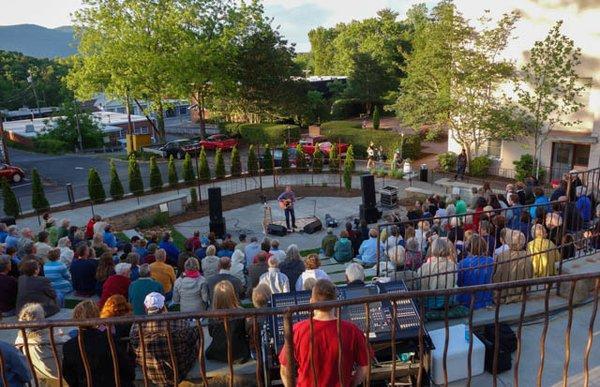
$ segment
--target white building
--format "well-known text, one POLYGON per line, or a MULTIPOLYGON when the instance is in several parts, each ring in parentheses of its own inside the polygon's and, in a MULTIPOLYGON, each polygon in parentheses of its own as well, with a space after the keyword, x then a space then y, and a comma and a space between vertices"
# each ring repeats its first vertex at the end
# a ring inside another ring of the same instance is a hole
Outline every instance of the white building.
MULTIPOLYGON (((520 11, 521 17, 514 32, 515 40, 511 41, 504 55, 515 61, 518 67, 522 66, 530 49, 535 41, 543 40, 556 21, 563 20, 561 32, 574 40, 576 45, 582 49, 582 63, 578 70, 580 76, 591 83, 591 88, 585 92, 583 98, 584 108, 576 115, 576 119, 582 122, 578 125, 566 128, 556 128, 551 132, 541 151, 541 162, 544 167, 551 169, 551 178, 559 178, 563 173, 573 169, 595 168, 600 167, 600 1, 570 0, 506 0, 500 1, 456 0, 455 3, 464 16, 474 22, 489 8, 492 17, 497 18, 503 13, 516 9, 520 11)), ((526 138, 515 141, 496 141, 489 143, 482 152, 497 160, 492 172, 509 177, 513 177, 514 161, 519 159, 522 154, 534 154, 533 138, 526 138)), ((449 136, 448 150, 459 153, 460 146, 449 136)))

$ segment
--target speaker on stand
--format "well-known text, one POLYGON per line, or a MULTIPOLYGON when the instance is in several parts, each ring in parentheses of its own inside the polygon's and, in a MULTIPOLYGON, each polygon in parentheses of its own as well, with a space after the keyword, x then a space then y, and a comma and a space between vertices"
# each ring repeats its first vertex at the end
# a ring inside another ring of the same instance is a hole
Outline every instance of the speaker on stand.
POLYGON ((224 218, 222 214, 222 207, 221 188, 219 187, 208 188, 209 219, 209 231, 215 233, 216 237, 223 238, 226 232, 226 223, 224 218))
POLYGON ((362 203, 359 208, 359 214, 360 218, 366 220, 368 224, 375 223, 381 218, 381 214, 377 208, 376 198, 375 183, 374 176, 371 174, 367 174, 360 177, 361 181, 362 197, 362 203))

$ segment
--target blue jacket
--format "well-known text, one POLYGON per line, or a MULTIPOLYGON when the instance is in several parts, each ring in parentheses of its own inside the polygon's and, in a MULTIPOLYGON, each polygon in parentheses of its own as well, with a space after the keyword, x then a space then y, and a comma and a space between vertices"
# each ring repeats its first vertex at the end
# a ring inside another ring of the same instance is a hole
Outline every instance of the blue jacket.
POLYGON ((536 197, 536 198, 533 204, 534 204, 530 209, 530 214, 532 219, 535 219, 536 215, 536 208, 539 206, 545 205, 547 211, 550 210, 549 199, 544 196, 538 196, 540 197, 536 197))
POLYGON ((8 233, 3 231, 0 231, 0 243, 5 243, 5 241, 8 235, 8 233))
POLYGON ((96 289, 96 280, 97 260, 93 259, 76 259, 71 263, 70 269, 73 287, 76 292, 87 295, 91 295, 95 293, 96 289))
POLYGON ((8 235, 5 240, 6 248, 13 247, 17 248, 18 244, 19 238, 18 236, 12 236, 8 235))
POLYGON ((117 246, 117 240, 115 236, 112 232, 105 231, 103 237, 104 242, 108 247, 112 248, 116 248, 117 246))
POLYGON ((172 242, 168 241, 161 241, 159 244, 159 248, 163 249, 166 251, 167 257, 167 262, 171 264, 176 265, 177 264, 180 252, 178 249, 172 242))
MULTIPOLYGON (((493 265, 494 261, 492 257, 470 256, 460 261, 458 265, 459 270, 457 283, 459 287, 487 284, 491 283, 494 268, 493 265)), ((475 293, 474 309, 485 307, 491 305, 493 300, 492 291, 480 291, 475 293)), ((458 296, 458 302, 466 306, 470 306, 470 293, 463 293, 458 296)))
MULTIPOLYGON (((0 351, 4 359, 4 369, 9 387, 25 386, 32 378, 31 374, 24 355, 12 345, 3 341, 0 341, 0 351)), ((3 386, 2 380, 0 380, 0 386, 3 386)))
POLYGON ((522 206, 518 205, 510 207, 512 210, 513 215, 510 221, 509 226, 510 228, 514 230, 518 230, 519 228, 521 214, 523 209, 522 206))
POLYGON ((591 201, 588 196, 582 195, 577 199, 576 203, 576 207, 579 211, 580 215, 584 222, 588 222, 590 221, 592 216, 591 206, 591 201))
MULTIPOLYGON (((377 238, 372 237, 362 242, 359 249, 359 257, 363 263, 371 264, 375 264, 377 261, 377 238)), ((379 243, 380 257, 383 258, 384 256, 384 251, 383 244, 379 243)))
POLYGON ((163 286, 157 281, 149 277, 144 278, 140 278, 134 281, 129 285, 128 292, 128 299, 130 304, 132 305, 133 313, 138 316, 146 314, 144 304, 145 297, 149 294, 153 292, 164 294, 163 286))

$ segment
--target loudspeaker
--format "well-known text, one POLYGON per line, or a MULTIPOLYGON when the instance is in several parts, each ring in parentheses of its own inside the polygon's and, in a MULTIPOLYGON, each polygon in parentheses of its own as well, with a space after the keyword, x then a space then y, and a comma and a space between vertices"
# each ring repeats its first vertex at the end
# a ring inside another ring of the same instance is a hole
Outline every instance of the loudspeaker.
POLYGON ((360 219, 364 219, 368 224, 376 223, 381 216, 381 212, 375 207, 365 207, 362 203, 359 207, 359 213, 360 219))
POLYGON ((316 218, 304 226, 303 231, 308 234, 312 234, 318 231, 322 230, 322 224, 320 220, 321 219, 316 218))
POLYGON ((209 206, 209 218, 211 222, 218 221, 222 219, 222 207, 221 192, 221 188, 218 187, 208 188, 209 206))
POLYGON ((362 175, 360 178, 361 180, 362 198, 362 202, 365 207, 376 207, 376 197, 374 176, 370 174, 366 175, 362 175))
POLYGON ((284 226, 276 224, 269 224, 267 227, 267 233, 271 235, 274 235, 282 237, 286 235, 287 234, 287 230, 286 226, 284 226))
POLYGON ((221 220, 214 221, 210 221, 209 224, 209 231, 215 233, 215 235, 219 238, 224 238, 226 231, 226 223, 224 218, 219 219, 221 220))
POLYGON ((338 223, 330 214, 326 214, 325 217, 326 227, 330 228, 334 228, 338 227, 338 223))
POLYGON ((5 217, 0 218, 0 223, 4 223, 7 226, 15 225, 16 224, 15 217, 9 216, 5 217))

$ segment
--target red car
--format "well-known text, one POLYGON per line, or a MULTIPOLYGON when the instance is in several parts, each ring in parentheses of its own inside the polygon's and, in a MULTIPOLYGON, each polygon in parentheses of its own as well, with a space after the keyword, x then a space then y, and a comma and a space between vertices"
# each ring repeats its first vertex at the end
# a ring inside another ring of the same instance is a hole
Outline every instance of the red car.
MULTIPOLYGON (((318 143, 319 148, 324 155, 328 156, 333 145, 333 144, 324 137, 321 136, 319 137, 309 138, 311 137, 301 139, 299 143, 296 143, 289 144, 289 148, 296 148, 298 144, 302 145, 303 152, 311 156, 315 151, 318 143)), ((343 155, 345 154, 347 150, 349 145, 344 143, 339 143, 338 148, 338 152, 343 155)))
POLYGON ((207 137, 206 139, 199 142, 199 146, 205 148, 205 150, 214 150, 218 149, 225 150, 232 150, 236 146, 238 146, 239 142, 237 139, 229 137, 223 134, 217 134, 207 137))
POLYGON ((11 182, 18 183, 22 181, 25 175, 24 171, 21 168, 2 163, 0 166, 0 177, 7 180, 11 182))

